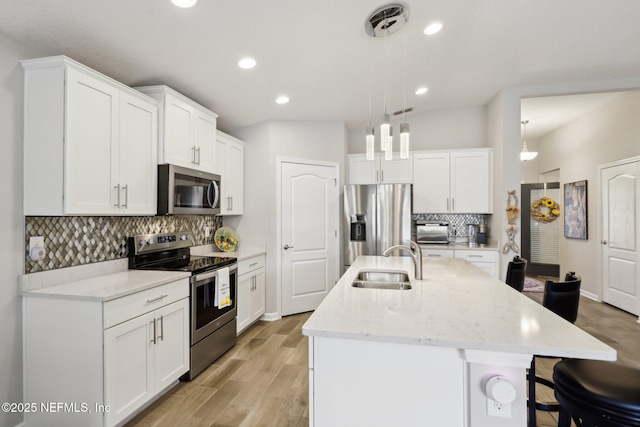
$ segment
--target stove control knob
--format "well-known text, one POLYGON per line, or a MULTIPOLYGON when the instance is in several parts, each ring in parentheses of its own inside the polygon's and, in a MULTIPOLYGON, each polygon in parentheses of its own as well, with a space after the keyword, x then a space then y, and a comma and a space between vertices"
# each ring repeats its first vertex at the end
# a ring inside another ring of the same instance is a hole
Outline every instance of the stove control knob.
POLYGON ((142 248, 143 247, 147 244, 147 241, 145 240, 140 240, 139 244, 142 248))
POLYGON ((154 240, 151 238, 147 240, 147 245, 151 245, 154 244, 154 240))
POLYGON ((190 235, 181 235, 180 238, 182 240, 190 240, 190 235))

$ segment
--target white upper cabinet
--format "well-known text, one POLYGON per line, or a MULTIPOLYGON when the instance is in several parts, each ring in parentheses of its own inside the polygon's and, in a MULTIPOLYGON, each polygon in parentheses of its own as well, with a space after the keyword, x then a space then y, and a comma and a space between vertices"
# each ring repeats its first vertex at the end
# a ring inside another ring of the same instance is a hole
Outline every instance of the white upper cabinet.
POLYGON ((149 86, 135 88, 160 102, 160 128, 158 158, 158 164, 170 164, 199 170, 211 173, 221 173, 217 170, 216 149, 216 128, 217 114, 170 88, 166 86, 149 86))
POLYGON ((384 156, 377 153, 373 160, 367 160, 365 154, 353 154, 348 156, 348 184, 380 184, 411 183, 413 180, 413 165, 411 157, 407 159, 401 159, 398 153, 394 153, 392 160, 385 160, 384 156))
POLYGON ((487 149, 461 150, 425 152, 413 152, 414 167, 413 174, 413 213, 478 213, 487 214, 492 213, 492 152, 487 149))
POLYGON ((221 178, 221 192, 220 215, 243 215, 243 170, 244 148, 244 142, 222 132, 217 131, 217 149, 218 168, 221 178))
POLYGON ((25 203, 25 215, 156 215, 157 145, 157 125, 158 113, 156 101, 66 57, 54 57, 22 61, 25 72, 25 133, 24 137, 25 203))

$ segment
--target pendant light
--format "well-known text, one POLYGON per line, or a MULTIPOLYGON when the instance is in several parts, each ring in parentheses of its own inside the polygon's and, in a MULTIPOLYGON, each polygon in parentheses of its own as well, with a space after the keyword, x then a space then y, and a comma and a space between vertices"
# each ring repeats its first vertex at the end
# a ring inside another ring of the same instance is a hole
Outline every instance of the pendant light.
POLYGON ((409 146, 410 140, 409 125, 406 121, 406 31, 403 35, 403 103, 403 121, 400 125, 400 158, 405 159, 409 158, 409 146))
POLYGON ((526 126, 529 122, 529 120, 524 120, 520 122, 523 126, 523 133, 522 146, 520 156, 520 160, 523 161, 528 161, 534 159, 538 154, 538 152, 533 152, 528 150, 526 140, 526 126))
MULTIPOLYGON (((388 57, 388 46, 386 37, 398 31, 407 23, 409 15, 408 9, 405 5, 398 3, 392 3, 381 7, 375 10, 368 18, 365 22, 365 32, 372 37, 385 37, 384 49, 385 57, 388 57)), ((393 131, 391 125, 390 115, 388 112, 388 101, 387 84, 388 78, 385 78, 384 97, 384 109, 383 120, 380 126, 380 148, 385 154, 385 160, 392 160, 393 150, 393 131)), ((371 82, 370 85, 369 98, 370 110, 369 125, 366 129, 366 157, 369 161, 374 159, 374 130, 371 124, 371 82)), ((401 157, 408 158, 409 144, 409 127, 405 116, 405 122, 401 124, 401 157), (402 157, 404 153, 407 157, 402 157)))

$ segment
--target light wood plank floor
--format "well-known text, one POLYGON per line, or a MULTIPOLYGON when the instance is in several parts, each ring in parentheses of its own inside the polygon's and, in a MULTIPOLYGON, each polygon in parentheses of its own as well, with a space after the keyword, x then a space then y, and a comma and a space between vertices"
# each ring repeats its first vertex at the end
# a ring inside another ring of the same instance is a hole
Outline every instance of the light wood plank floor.
MULTIPOLYGON (((304 313, 273 322, 259 321, 239 337, 237 345, 191 382, 182 382, 132 420, 127 426, 240 426, 255 427, 308 426, 308 370, 307 339, 301 333, 301 327, 311 314, 304 313)), ((634 316, 607 305, 582 298, 576 325, 616 349, 621 362, 640 367, 640 326, 634 316)), ((557 426, 557 415, 538 411, 538 427, 557 426)), ((556 361, 552 359, 538 359, 537 366, 539 375, 550 377, 553 365, 556 361)), ((544 387, 537 387, 539 398, 549 401, 553 397, 551 393, 545 393, 544 387)), ((542 293, 523 293, 538 302, 542 300, 542 293)))

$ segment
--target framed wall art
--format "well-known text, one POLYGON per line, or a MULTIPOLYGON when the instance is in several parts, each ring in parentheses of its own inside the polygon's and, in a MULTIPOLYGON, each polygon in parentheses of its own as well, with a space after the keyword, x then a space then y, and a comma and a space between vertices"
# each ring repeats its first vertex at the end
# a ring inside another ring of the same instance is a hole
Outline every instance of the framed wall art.
POLYGON ((568 238, 582 239, 584 240, 588 239, 588 220, 587 197, 587 180, 583 180, 570 183, 564 184, 564 236, 568 238))

